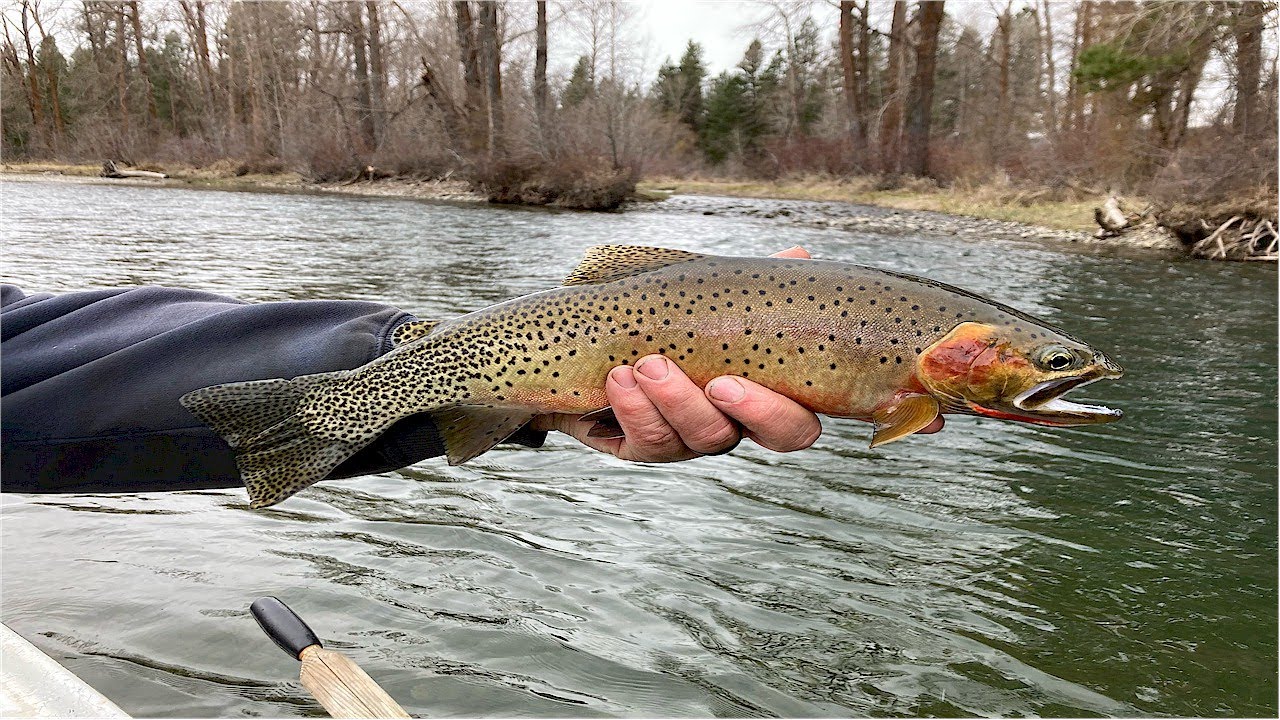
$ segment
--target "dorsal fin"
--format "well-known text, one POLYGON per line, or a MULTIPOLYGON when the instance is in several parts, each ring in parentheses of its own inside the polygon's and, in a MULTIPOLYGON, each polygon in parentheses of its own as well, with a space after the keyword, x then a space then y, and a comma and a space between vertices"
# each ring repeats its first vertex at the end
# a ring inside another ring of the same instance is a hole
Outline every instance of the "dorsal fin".
POLYGON ((402 323, 392 333, 391 338, 395 346, 403 345, 427 336, 439 322, 435 320, 415 320, 402 323))
POLYGON ((597 284, 706 257, 701 254, 678 250, 641 246, 602 245, 589 248, 584 258, 564 282, 565 286, 597 284))

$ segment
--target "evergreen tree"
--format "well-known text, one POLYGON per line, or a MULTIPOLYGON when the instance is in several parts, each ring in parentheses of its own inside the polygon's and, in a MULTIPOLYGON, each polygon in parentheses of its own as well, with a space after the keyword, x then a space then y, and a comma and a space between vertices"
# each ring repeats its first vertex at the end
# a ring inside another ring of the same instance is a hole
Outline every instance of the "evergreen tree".
POLYGON ((742 155, 744 151, 749 103, 746 92, 746 83, 742 75, 724 72, 712 80, 708 93, 702 138, 702 145, 707 158, 712 163, 721 163, 732 155, 742 155))
POLYGON ((704 115, 702 86, 706 73, 702 58, 702 49, 697 43, 690 41, 678 65, 668 62, 660 68, 653 89, 653 94, 660 110, 667 114, 675 116, 695 133, 699 133, 703 127, 704 115))
POLYGON ((795 36, 789 60, 794 66, 793 72, 798 81, 796 88, 798 114, 797 119, 799 133, 805 135, 810 134, 815 123, 820 119, 826 99, 825 85, 823 81, 824 63, 822 63, 821 40, 817 26, 812 18, 805 18, 795 36))
POLYGON ((562 94, 561 101, 564 107, 575 107, 594 95, 595 89, 591 74, 589 57, 581 56, 576 63, 570 78, 562 94))
POLYGON ((735 71, 725 72, 713 79, 707 93, 704 126, 701 136, 704 152, 711 163, 720 163, 734 156, 749 161, 760 154, 762 138, 771 131, 770 103, 775 101, 779 84, 779 66, 775 63, 765 68, 763 47, 757 38, 750 44, 735 71))
POLYGON ((706 76, 706 72, 702 59, 702 51, 701 46, 691 40, 680 63, 679 69, 682 82, 682 93, 680 99, 679 119, 696 132, 701 129, 703 122, 703 104, 702 83, 706 76))

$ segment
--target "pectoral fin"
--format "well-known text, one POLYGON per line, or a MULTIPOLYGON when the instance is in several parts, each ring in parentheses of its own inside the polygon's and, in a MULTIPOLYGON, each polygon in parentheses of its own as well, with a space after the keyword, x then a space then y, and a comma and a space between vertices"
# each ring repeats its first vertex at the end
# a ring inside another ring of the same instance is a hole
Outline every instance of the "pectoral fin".
POLYGON ((912 394, 904 397, 874 412, 872 417, 875 428, 871 444, 872 448, 897 440, 924 429, 938 416, 941 407, 937 400, 927 395, 912 394))
POLYGON ((614 439, 626 436, 618 423, 611 405, 585 414, 578 419, 582 421, 590 421, 595 423, 588 433, 588 437, 607 439, 614 439))
POLYGON ((447 459, 450 465, 462 464, 485 452, 505 440, 533 418, 533 414, 502 409, 471 406, 461 406, 433 412, 431 416, 445 443, 447 459))

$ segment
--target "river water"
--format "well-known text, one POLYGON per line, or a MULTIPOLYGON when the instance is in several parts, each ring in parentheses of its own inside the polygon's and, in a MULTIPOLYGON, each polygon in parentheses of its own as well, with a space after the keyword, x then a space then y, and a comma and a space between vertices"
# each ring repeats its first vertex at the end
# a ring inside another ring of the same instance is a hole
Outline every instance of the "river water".
POLYGON ((2 181, 3 278, 33 292, 153 284, 190 286, 256 301, 315 298, 377 299, 429 317, 444 317, 556 284, 587 246, 604 242, 659 245, 730 254, 763 254, 801 243, 817 256, 922 274, 991 296, 1060 324, 1116 357, 1128 374, 1080 395, 1126 410, 1124 422, 1100 427, 1055 430, 975 418, 954 418, 943 432, 868 451, 868 425, 826 419, 823 438, 808 451, 780 456, 746 444, 730 455, 659 467, 628 464, 554 437, 544 449, 501 448, 457 469, 433 459, 394 473, 322 484, 268 511, 249 511, 243 490, 126 495, 3 496, 3 620, 137 716, 323 715, 296 681, 297 667, 262 635, 246 610, 259 595, 277 594, 307 619, 330 647, 347 651, 413 714, 432 716, 607 716, 1158 715, 1275 716, 1277 709, 1277 315, 1274 267, 1144 258, 1003 239, 833 231, 656 205, 621 214, 584 214, 338 197, 152 189, 8 178, 2 181))

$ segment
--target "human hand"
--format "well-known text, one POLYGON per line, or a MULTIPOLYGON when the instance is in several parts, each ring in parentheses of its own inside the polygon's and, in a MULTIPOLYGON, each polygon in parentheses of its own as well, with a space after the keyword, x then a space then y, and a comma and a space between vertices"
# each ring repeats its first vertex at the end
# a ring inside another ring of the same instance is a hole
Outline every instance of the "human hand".
MULTIPOLYGON (((550 415, 534 418, 533 429, 562 431, 595 449, 628 460, 646 462, 673 462, 730 451, 745 437, 768 449, 784 453, 807 448, 820 436, 822 428, 818 417, 795 401, 739 376, 722 376, 711 381, 704 390, 692 382, 673 361, 659 354, 643 357, 633 366, 625 365, 613 368, 606 381, 606 393, 624 438, 600 438, 587 435, 596 423, 579 419, 577 415, 550 415)), ((810 258, 808 252, 798 246, 773 255, 777 257, 810 258)), ((935 432, 942 427, 941 416, 922 432, 935 432)))

